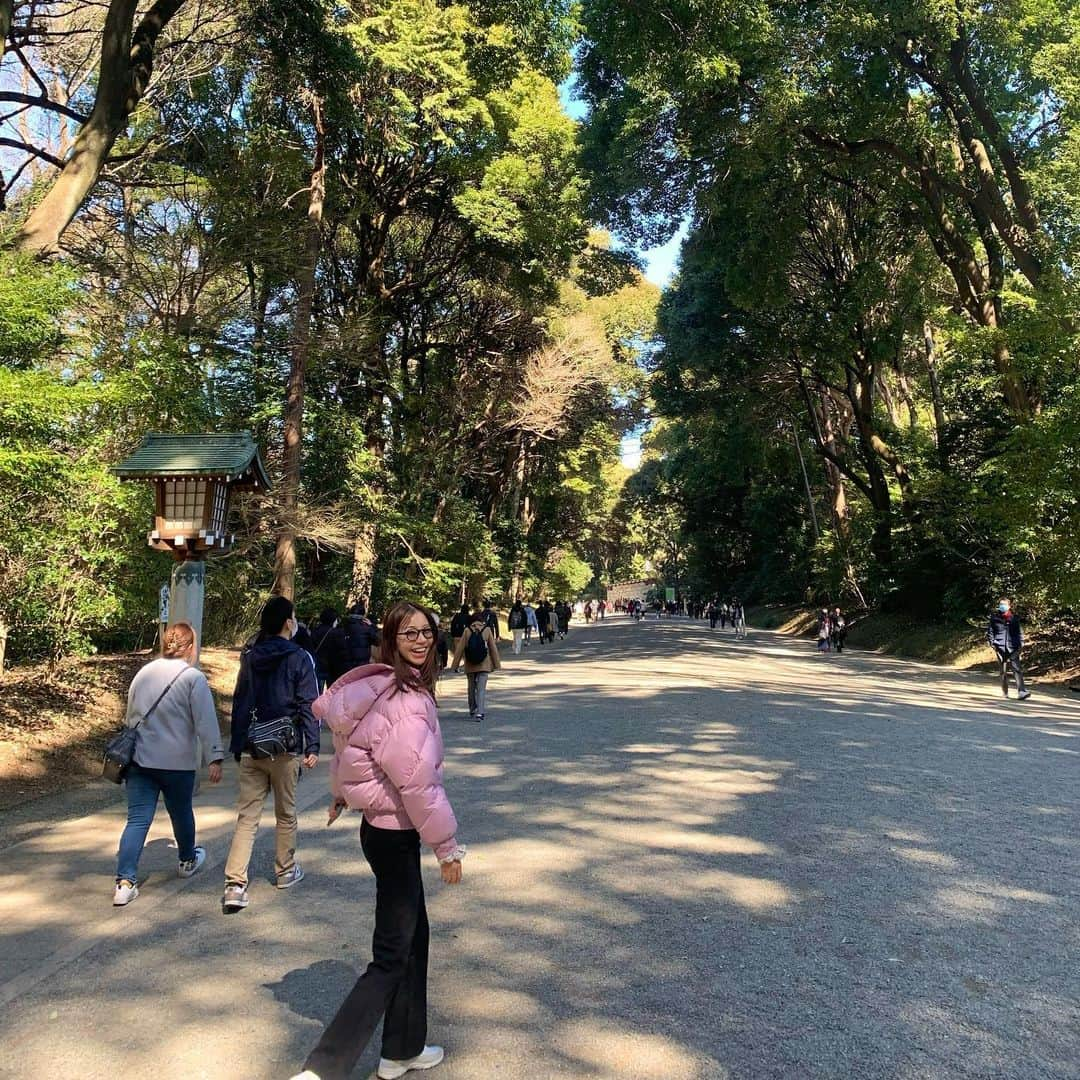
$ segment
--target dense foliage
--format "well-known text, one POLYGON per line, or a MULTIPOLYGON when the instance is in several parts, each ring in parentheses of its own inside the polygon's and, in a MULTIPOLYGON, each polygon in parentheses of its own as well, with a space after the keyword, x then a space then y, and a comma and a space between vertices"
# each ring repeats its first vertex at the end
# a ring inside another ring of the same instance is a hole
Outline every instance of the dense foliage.
POLYGON ((141 5, 117 1, 105 6, 15 5, 0 94, 23 120, 0 160, 7 191, 0 287, 0 618, 11 630, 8 656, 16 659, 150 639, 167 560, 146 550, 150 492, 116 483, 108 470, 147 431, 253 430, 277 481, 271 496, 242 503, 239 545, 208 574, 207 632, 211 639, 234 640, 272 589, 297 597, 303 614, 363 596, 377 606, 403 594, 447 608, 462 597, 579 589, 613 564, 598 540, 625 476, 618 463, 619 437, 639 418, 638 348, 651 331, 657 297, 632 261, 588 229, 577 126, 561 108, 557 84, 568 74, 576 24, 562 2, 448 4, 433 0, 141 5), (110 58, 110 33, 118 30, 134 47, 110 58))
POLYGON ((475 0, 125 1, 80 5, 0 0, 0 631, 15 659, 149 639, 165 564, 145 546, 150 493, 115 483, 108 469, 148 430, 253 430, 276 480, 273 494, 240 505, 240 543, 209 575, 208 633, 233 640, 271 590, 298 597, 304 613, 349 599, 412 596, 446 608, 463 596, 576 591, 619 578, 650 576, 697 596, 723 589, 761 600, 830 599, 963 619, 1002 589, 1044 620, 1066 615, 1080 603, 1080 387, 1076 268, 1080 253, 1080 5, 1074 0, 825 0, 811 5, 765 0, 475 0), (653 243, 688 225, 679 275, 661 299, 603 227, 627 242, 653 243), (650 411, 644 466, 631 476, 619 461, 619 441, 650 411), (559 98, 575 57, 585 125, 570 120, 559 98))
POLYGON ((698 591, 735 587, 759 599, 838 599, 960 619, 983 610, 998 590, 1017 594, 1027 611, 1051 619, 1080 602, 1080 471, 1077 295, 1080 72, 1080 6, 1070 0, 784 3, 765 0, 719 4, 591 0, 586 4, 582 83, 590 111, 586 149, 599 214, 623 232, 656 241, 690 218, 680 275, 663 300, 652 388, 659 422, 652 437, 652 478, 641 496, 675 504, 689 572, 698 591))

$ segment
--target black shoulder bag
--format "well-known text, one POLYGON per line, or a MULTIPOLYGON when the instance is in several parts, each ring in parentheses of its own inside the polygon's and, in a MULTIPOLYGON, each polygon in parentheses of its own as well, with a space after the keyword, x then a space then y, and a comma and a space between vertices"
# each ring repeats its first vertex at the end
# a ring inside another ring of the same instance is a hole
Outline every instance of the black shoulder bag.
POLYGON ((102 772, 103 778, 118 784, 122 783, 133 760, 136 746, 136 735, 138 727, 149 718, 174 684, 187 669, 186 665, 168 684, 151 707, 135 725, 125 728, 108 743, 104 751, 102 772))

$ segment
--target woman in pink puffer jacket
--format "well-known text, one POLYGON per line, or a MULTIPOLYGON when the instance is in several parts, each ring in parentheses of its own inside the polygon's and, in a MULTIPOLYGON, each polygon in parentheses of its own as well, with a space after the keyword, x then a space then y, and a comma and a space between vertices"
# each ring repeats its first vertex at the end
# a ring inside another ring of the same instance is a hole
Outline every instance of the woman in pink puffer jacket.
POLYGON ((435 849, 445 884, 459 884, 464 847, 456 842, 456 820, 443 786, 443 746, 434 695, 438 671, 435 617, 416 605, 399 603, 385 616, 382 647, 389 663, 364 665, 347 673, 314 702, 313 710, 332 732, 335 753, 330 767, 332 795, 330 823, 346 808, 362 811, 361 846, 377 880, 373 960, 360 977, 295 1080, 334 1080, 348 1076, 383 1017, 382 1055, 376 1075, 382 1080, 393 1080, 411 1070, 432 1068, 444 1058, 441 1047, 425 1045, 427 968, 429 933, 420 864, 421 842, 435 849))

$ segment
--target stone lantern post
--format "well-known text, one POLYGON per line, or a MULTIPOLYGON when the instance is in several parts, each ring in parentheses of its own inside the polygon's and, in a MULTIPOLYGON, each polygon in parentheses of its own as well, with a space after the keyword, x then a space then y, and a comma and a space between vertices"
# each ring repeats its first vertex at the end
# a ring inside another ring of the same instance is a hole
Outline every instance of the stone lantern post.
POLYGON ((236 538, 227 531, 230 502, 233 490, 269 490, 270 484, 256 446, 249 432, 228 434, 147 434, 135 452, 112 470, 121 480, 148 481, 155 485, 155 524, 147 539, 151 547, 173 555, 169 616, 170 623, 189 622, 195 629, 201 646, 207 555, 226 552, 236 538))

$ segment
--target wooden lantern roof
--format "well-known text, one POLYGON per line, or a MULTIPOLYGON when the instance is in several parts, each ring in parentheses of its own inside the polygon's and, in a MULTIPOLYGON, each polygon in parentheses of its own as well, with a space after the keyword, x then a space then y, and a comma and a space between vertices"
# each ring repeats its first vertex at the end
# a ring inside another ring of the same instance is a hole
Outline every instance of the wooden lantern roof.
POLYGON ((249 432, 223 434, 178 434, 148 433, 134 453, 113 468, 113 473, 123 480, 166 480, 197 479, 222 481, 237 489, 269 490, 270 483, 256 444, 249 432))

